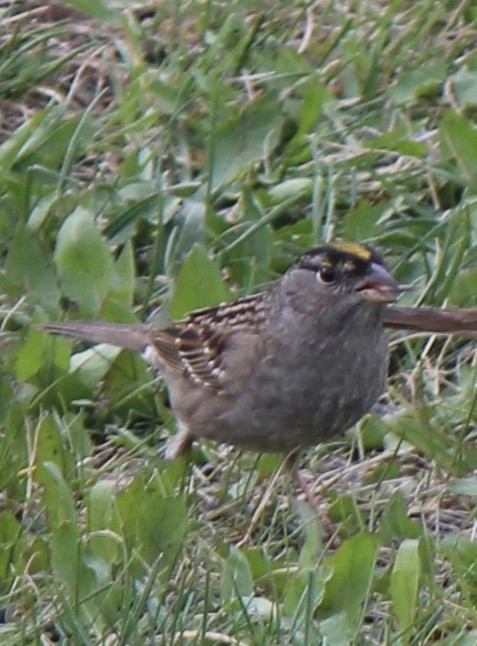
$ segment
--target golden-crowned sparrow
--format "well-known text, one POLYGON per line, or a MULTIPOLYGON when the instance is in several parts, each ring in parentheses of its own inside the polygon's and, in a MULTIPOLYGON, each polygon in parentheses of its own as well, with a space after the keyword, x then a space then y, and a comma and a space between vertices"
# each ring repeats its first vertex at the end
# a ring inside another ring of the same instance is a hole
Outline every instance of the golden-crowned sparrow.
MULTIPOLYGON (((149 326, 80 321, 50 323, 43 326, 49 332, 78 337, 93 343, 108 343, 140 352, 149 364, 161 373, 169 391, 171 404, 181 429, 168 454, 172 458, 187 449, 195 438, 206 438, 248 449, 289 453, 320 442, 343 432, 368 412, 384 390, 388 361, 388 349, 384 326, 389 325, 401 328, 420 329, 413 310, 387 307, 403 289, 389 273, 380 255, 372 247, 351 243, 322 245, 304 254, 270 290, 232 302, 193 312, 186 318, 164 329, 155 329, 149 326)), ((429 330, 436 326, 436 310, 427 310, 429 330)), ((451 319, 445 332, 459 328, 451 319)), ((477 317, 474 310, 473 327, 475 331, 477 317)))

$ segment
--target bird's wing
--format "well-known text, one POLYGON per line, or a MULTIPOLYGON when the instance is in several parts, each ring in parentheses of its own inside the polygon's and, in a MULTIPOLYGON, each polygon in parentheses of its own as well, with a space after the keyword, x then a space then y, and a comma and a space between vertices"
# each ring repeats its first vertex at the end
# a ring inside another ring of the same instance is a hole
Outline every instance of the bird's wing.
POLYGON ((261 294, 240 299, 230 304, 226 303, 213 307, 195 311, 182 321, 166 329, 154 331, 151 336, 151 344, 144 354, 150 362, 164 365, 177 374, 187 374, 196 384, 219 391, 222 384, 223 366, 229 340, 238 331, 256 334, 264 319, 261 294))
POLYGON ((155 364, 154 353, 157 353, 158 365, 164 365, 168 370, 180 375, 188 376, 197 385, 216 390, 220 390, 221 383, 223 354, 227 342, 228 334, 197 325, 190 325, 186 327, 171 327, 164 330, 153 332, 150 345, 143 354, 149 362, 155 364))

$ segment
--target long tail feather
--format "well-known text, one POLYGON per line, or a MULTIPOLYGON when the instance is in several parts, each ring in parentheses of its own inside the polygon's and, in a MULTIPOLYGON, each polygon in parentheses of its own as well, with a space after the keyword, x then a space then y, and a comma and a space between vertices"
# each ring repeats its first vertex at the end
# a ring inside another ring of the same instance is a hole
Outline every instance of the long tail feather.
POLYGON ((146 325, 137 325, 108 323, 96 321, 79 321, 58 322, 54 322, 41 325, 41 328, 51 333, 66 336, 75 337, 93 343, 106 343, 139 352, 142 352, 146 346, 150 343, 150 336, 151 328, 146 325))
POLYGON ((417 307, 419 308, 402 308, 393 306, 386 308, 383 319, 384 325, 393 328, 444 334, 457 333, 466 336, 466 332, 477 333, 477 308, 459 308, 451 309, 429 308, 417 307))

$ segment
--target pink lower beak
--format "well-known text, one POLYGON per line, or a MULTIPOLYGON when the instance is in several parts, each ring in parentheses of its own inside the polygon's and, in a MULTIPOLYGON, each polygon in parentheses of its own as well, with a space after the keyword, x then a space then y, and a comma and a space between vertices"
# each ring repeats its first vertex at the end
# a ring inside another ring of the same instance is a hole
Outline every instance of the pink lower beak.
POLYGON ((377 263, 371 263, 369 270, 357 286, 356 291, 363 300, 373 303, 391 303, 395 301, 399 292, 408 291, 413 288, 405 285, 400 285, 392 276, 385 267, 377 263))

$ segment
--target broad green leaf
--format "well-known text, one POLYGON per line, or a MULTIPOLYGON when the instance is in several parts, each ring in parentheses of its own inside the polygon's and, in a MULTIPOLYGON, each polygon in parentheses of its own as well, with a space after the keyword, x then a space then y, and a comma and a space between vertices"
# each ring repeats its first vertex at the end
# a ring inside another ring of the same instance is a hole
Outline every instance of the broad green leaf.
POLYGON ((341 533, 344 537, 354 535, 364 527, 366 522, 362 512, 353 495, 338 494, 332 493, 331 498, 332 501, 329 508, 329 516, 332 521, 336 523, 340 523, 341 529, 341 533))
POLYGON ((85 315, 94 316, 98 311, 111 288, 111 281, 113 273, 113 262, 111 253, 99 231, 94 225, 91 215, 82 208, 77 208, 64 222, 58 234, 54 258, 62 284, 64 293, 71 299, 78 303, 85 315))
POLYGON ((439 137, 443 156, 453 158, 457 163, 462 175, 462 181, 468 185, 474 190, 477 188, 477 130, 462 116, 449 110, 442 119, 439 128, 439 137))
POLYGON ((444 64, 440 63, 432 64, 422 65, 417 69, 407 72, 402 72, 388 92, 391 97, 396 103, 401 104, 413 103, 417 99, 427 96, 434 96, 439 90, 446 77, 446 69, 444 64))
POLYGON ((132 305, 135 283, 135 266, 132 246, 129 239, 124 246, 118 258, 114 263, 113 274, 111 282, 111 288, 110 297, 126 306, 132 305))
MULTIPOLYGON (((6 140, 0 147, 0 166, 4 172, 35 153, 50 136, 52 128, 60 121, 64 113, 64 109, 55 105, 50 105, 42 111, 35 114, 16 129, 6 140)), ((61 144, 60 156, 64 155, 67 144, 67 139, 61 144)))
POLYGON ((89 432, 85 425, 84 416, 82 412, 73 414, 69 413, 65 414, 61 420, 64 429, 63 433, 68 439, 68 444, 76 460, 82 460, 87 457, 90 457, 94 449, 94 445, 89 432))
POLYGON ((6 418, 11 405, 14 394, 14 392, 11 384, 4 381, 0 381, 0 423, 3 425, 6 418))
POLYGON ((412 539, 420 537, 423 532, 422 528, 419 523, 411 519, 408 515, 406 502, 402 494, 398 490, 392 496, 384 511, 383 517, 381 523, 380 533, 385 543, 390 543, 395 540, 412 539))
POLYGON ((464 635, 458 638, 452 642, 452 646, 475 646, 477 643, 477 629, 473 629, 467 632, 467 629, 464 629, 465 633, 464 635))
POLYGON ((212 134, 211 151, 211 156, 209 160, 210 176, 210 184, 213 191, 221 185, 230 181, 243 172, 253 163, 265 159, 267 139, 282 126, 283 119, 279 104, 271 95, 256 99, 248 104, 237 116, 224 123, 212 134))
POLYGON ((125 490, 119 493, 117 497, 118 523, 117 532, 122 534, 129 549, 138 551, 145 560, 151 563, 162 555, 169 564, 175 559, 182 546, 182 541, 187 525, 187 512, 184 498, 180 496, 167 497, 163 496, 157 482, 145 482, 143 477, 138 476, 132 484, 125 490))
POLYGON ((272 228, 265 218, 265 214, 260 207, 257 199, 248 188, 244 188, 237 210, 241 213, 240 220, 244 238, 240 243, 233 242, 233 248, 223 256, 223 262, 229 268, 232 279, 245 286, 264 285, 270 278, 270 264, 273 253, 274 239, 272 228))
POLYGON ((10 511, 0 511, 0 581, 2 585, 13 575, 12 564, 17 562, 14 554, 16 549, 20 546, 19 539, 22 534, 22 529, 20 523, 10 511))
POLYGON ((129 351, 120 353, 111 364, 109 369, 105 375, 102 385, 110 400, 110 410, 122 417, 126 417, 137 410, 139 415, 143 414, 147 417, 157 417, 157 411, 154 400, 153 378, 148 370, 146 362, 135 353, 129 351))
POLYGON ((238 548, 231 546, 230 550, 222 571, 221 582, 221 598, 226 603, 234 600, 238 597, 251 597, 253 594, 253 578, 247 558, 238 548))
POLYGON ((76 525, 77 519, 74 501, 73 493, 56 464, 52 462, 44 462, 37 465, 34 475, 35 481, 42 485, 43 489, 43 501, 46 507, 48 528, 53 531, 60 526, 64 522, 76 525))
POLYGON ((383 149, 395 151, 407 156, 424 157, 429 151, 427 144, 410 138, 408 131, 404 126, 398 126, 392 130, 384 133, 376 137, 369 139, 364 142, 364 147, 371 149, 383 149))
POLYGON ((347 623, 354 631, 358 631, 362 618, 364 604, 369 594, 375 570, 378 541, 378 537, 365 533, 361 533, 345 541, 332 557, 326 560, 325 565, 332 569, 333 574, 326 583, 325 595, 319 607, 319 614, 323 617, 344 613, 347 618, 347 623))
POLYGON ((303 98, 298 119, 298 130, 297 135, 307 135, 316 132, 317 126, 324 104, 333 100, 331 95, 326 88, 320 81, 319 74, 310 76, 306 82, 300 86, 300 90, 303 94, 303 98))
POLYGON ((110 369, 113 362, 121 352, 120 348, 106 344, 98 344, 92 348, 77 353, 71 356, 70 372, 75 373, 84 385, 91 389, 102 380, 110 369))
POLYGON ((37 535, 29 545, 29 552, 31 556, 29 560, 29 570, 32 574, 38 572, 43 573, 51 568, 51 540, 49 536, 48 538, 43 534, 37 535))
POLYGON ((473 476, 468 476, 470 477, 457 479, 452 480, 447 483, 446 488, 451 492, 455 494, 471 496, 473 497, 477 496, 477 478, 473 476))
POLYGON ((168 563, 172 563, 180 552, 187 525, 187 509, 184 497, 180 496, 165 497, 156 491, 150 498, 146 495, 141 508, 141 521, 138 535, 139 545, 143 551, 145 557, 150 563, 162 554, 168 563), (155 508, 151 512, 151 505, 155 508))
POLYGON ((115 10, 107 5, 107 3, 102 0, 68 0, 68 4, 76 8, 79 12, 88 14, 94 18, 98 19, 115 21, 121 14, 119 10, 115 10))
POLYGON ((172 116, 178 108, 178 105, 181 98, 181 90, 173 81, 168 83, 165 82, 158 77, 160 76, 156 76, 149 79, 149 84, 148 89, 155 94, 154 95, 155 103, 154 101, 155 110, 162 114, 172 116))
POLYGON ((31 304, 39 304, 47 310, 56 311, 60 295, 54 273, 45 252, 41 247, 36 237, 32 235, 25 225, 21 224, 18 227, 10 248, 5 267, 6 274, 5 278, 13 284, 18 283, 22 291, 27 293, 31 304))
MULTIPOLYGON (((105 586, 105 590, 111 582, 112 576, 112 564, 117 560, 117 555, 122 547, 118 538, 115 541, 111 532, 98 532, 98 533, 83 540, 83 544, 84 548, 82 554, 84 564, 94 575, 94 580, 98 586, 105 586)), ((100 592, 96 601, 103 595, 100 592)))
POLYGON ((93 570, 87 566, 84 560, 84 547, 79 530, 76 524, 70 521, 64 521, 53 530, 53 539, 51 545, 51 558, 53 570, 55 574, 69 593, 71 601, 79 606, 82 612, 87 611, 83 602, 80 607, 78 603, 83 600, 94 591, 97 586, 93 570))
POLYGON ((300 519, 304 534, 304 542, 300 551, 299 560, 300 565, 303 570, 315 571, 317 561, 323 549, 323 529, 322 524, 316 514, 316 511, 308 503, 298 500, 293 503, 297 514, 300 519))
POLYGON ((11 399, 4 424, 2 424, 2 434, 0 440, 0 489, 4 491, 8 485, 9 489, 9 495, 13 495, 16 489, 23 497, 25 485, 19 477, 20 470, 26 468, 29 463, 28 446, 26 440, 26 418, 23 408, 13 399, 11 399))
POLYGON ((470 267, 470 268, 458 271, 458 272, 452 282, 448 296, 448 303, 456 307, 475 307, 477 304, 477 269, 470 267))
MULTIPOLYGON (((48 377, 52 380, 57 377, 63 375, 68 369, 70 365, 71 346, 72 344, 71 340, 65 337, 55 336, 41 330, 44 338, 43 343, 48 361, 48 377)), ((35 332, 36 330, 33 326, 27 336, 27 343, 29 343, 30 337, 30 332, 35 332)), ((26 369, 30 370, 28 358, 26 358, 26 369)), ((36 339, 36 336, 33 336, 33 343, 36 339)), ((18 365, 16 370, 19 371, 18 365)), ((43 344, 39 343, 40 347, 43 344)), ((19 352, 22 352, 22 347, 19 352)))
POLYGON ((390 590, 393 607, 393 612, 397 620, 401 638, 408 642, 406 632, 412 628, 415 615, 416 615, 419 605, 418 597, 421 566, 419 555, 419 540, 415 539, 406 539, 399 547, 391 574, 390 586, 390 590))
POLYGON ((221 276, 220 271, 214 261, 210 259, 205 248, 200 245, 195 244, 185 260, 175 284, 171 302, 171 318, 180 318, 190 311, 197 308, 215 305, 229 299, 229 294, 221 276))
POLYGON ((88 525, 90 533, 100 530, 109 528, 112 520, 115 502, 116 485, 113 481, 105 480, 100 480, 90 489, 87 502, 88 506, 88 525))
MULTIPOLYGON (((304 177, 286 179, 270 187, 267 194, 273 204, 280 204, 292 197, 299 195, 303 196, 303 199, 311 200, 313 189, 313 182, 310 178, 304 177)), ((298 223, 306 222, 306 220, 298 220, 298 223)))
POLYGON ((53 530, 53 540, 51 546, 52 565, 55 573, 71 593, 72 587, 78 580, 78 553, 80 538, 80 534, 78 526, 74 523, 70 521, 63 521, 57 525, 53 530))
POLYGON ((50 414, 45 414, 40 419, 35 432, 35 465, 39 466, 45 463, 49 463, 50 465, 54 465, 63 476, 68 476, 68 466, 72 467, 72 456, 64 447, 59 429, 57 425, 50 414))
POLYGON ((122 559, 124 555, 124 544, 120 537, 116 533, 109 530, 101 530, 90 534, 88 538, 88 550, 85 559, 90 567, 96 572, 97 578, 103 581, 110 579, 111 573, 111 565, 122 559))
POLYGON ((25 341, 19 348, 16 359, 16 372, 17 378, 21 381, 26 381, 38 372, 43 365, 45 360, 45 351, 48 341, 42 331, 34 327, 30 327, 25 341))
POLYGON ((298 567, 295 573, 282 574, 284 573, 275 574, 274 577, 278 582, 279 588, 283 590, 284 598, 282 606, 282 612, 284 616, 296 619, 301 618, 306 622, 311 620, 310 611, 314 613, 316 608, 323 600, 327 582, 333 577, 333 570, 325 565, 321 565, 313 570, 307 567, 306 568, 298 567))
POLYGON ((64 201, 64 195, 55 190, 41 198, 30 212, 28 219, 28 228, 31 233, 35 233, 39 232, 52 211, 59 206, 60 203, 64 201))
POLYGON ((477 70, 460 69, 452 78, 452 86, 455 97, 459 106, 464 109, 471 108, 475 108, 477 105, 477 70))
POLYGON ((341 611, 319 622, 320 635, 326 639, 326 644, 333 646, 349 646, 355 642, 356 634, 356 627, 350 620, 349 616, 346 612, 341 611))
MULTIPOLYGON (((430 456, 447 469, 456 469, 455 458, 449 453, 448 446, 448 439, 446 432, 440 427, 429 419, 429 411, 423 407, 421 410, 403 413, 391 419, 389 425, 389 429, 395 437, 397 442, 402 443, 403 440, 420 450, 426 455, 430 456)), ((390 441, 386 439, 387 444, 390 441)))
POLYGON ((199 199, 193 198, 184 199, 174 218, 175 227, 165 246, 164 254, 165 258, 165 263, 168 273, 175 275, 177 272, 177 266, 181 266, 191 249, 196 244, 204 244, 207 236, 206 223, 206 210, 203 198, 199 199))
POLYGON ((477 560, 477 543, 472 539, 457 533, 452 533, 442 542, 441 551, 444 557, 448 560, 452 567, 452 576, 456 578, 460 589, 467 590, 467 594, 470 594, 472 599, 474 613, 475 611, 475 605, 474 598, 476 587, 475 571, 477 560))
POLYGON ((379 219, 388 204, 380 202, 376 204, 372 204, 365 200, 346 213, 344 220, 343 236, 346 240, 355 241, 363 241, 372 238, 376 233, 379 219))
POLYGON ((94 132, 91 121, 88 117, 81 116, 67 119, 63 118, 62 112, 63 108, 62 107, 44 114, 44 119, 39 123, 39 128, 32 132, 31 136, 21 149, 15 162, 14 170, 20 171, 38 164, 53 169, 59 168, 67 155, 73 153, 77 158, 86 148, 91 139, 94 132), (76 150, 68 151, 73 140, 77 142, 76 150), (81 137, 78 137, 78 127, 81 127, 81 137))

